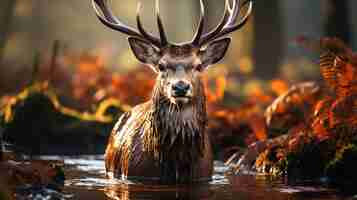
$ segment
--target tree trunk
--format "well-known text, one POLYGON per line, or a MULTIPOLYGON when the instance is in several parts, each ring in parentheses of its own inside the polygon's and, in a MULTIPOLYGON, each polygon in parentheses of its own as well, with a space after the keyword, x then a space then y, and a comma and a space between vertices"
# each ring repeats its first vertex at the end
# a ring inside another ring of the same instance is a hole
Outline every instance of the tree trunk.
POLYGON ((357 36, 356 38, 357 32, 357 21, 353 19, 357 19, 357 13, 355 12, 355 8, 357 8, 357 1, 353 0, 350 0, 349 3, 348 8, 349 6, 349 17, 351 24, 351 39, 353 44, 352 45, 352 49, 357 49, 357 36))
POLYGON ((327 0, 326 2, 327 14, 324 26, 325 30, 327 36, 332 37, 337 37, 343 40, 344 42, 349 43, 351 42, 351 32, 350 27, 348 3, 347 0, 327 0))
POLYGON ((2 5, 0 11, 1 15, 0 13, 0 63, 1 63, 4 53, 6 43, 8 35, 10 31, 10 26, 12 21, 13 13, 15 8, 16 2, 16 0, 2 0, 2 5))
POLYGON ((0 119, 0 162, 3 161, 3 149, 4 151, 3 146, 3 135, 4 129, 3 125, 4 125, 3 119, 0 119))
POLYGON ((277 75, 280 65, 281 60, 284 54, 284 36, 282 24, 282 15, 280 7, 280 1, 256 1, 254 9, 254 40, 253 55, 255 62, 255 71, 257 76, 263 79, 269 79, 276 75, 277 75))

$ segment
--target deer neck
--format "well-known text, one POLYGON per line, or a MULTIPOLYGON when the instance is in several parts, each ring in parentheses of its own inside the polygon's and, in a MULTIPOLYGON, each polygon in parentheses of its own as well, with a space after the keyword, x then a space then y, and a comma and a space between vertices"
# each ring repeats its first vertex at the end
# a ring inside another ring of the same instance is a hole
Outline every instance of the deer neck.
POLYGON ((149 113, 147 122, 150 122, 150 131, 147 131, 145 138, 144 145, 147 151, 154 153, 155 157, 162 161, 170 157, 174 159, 190 162, 204 152, 204 134, 206 127, 207 119, 205 98, 202 84, 200 83, 195 94, 202 94, 200 95, 195 95, 190 104, 181 106, 171 103, 163 94, 160 88, 155 88, 152 99, 151 108, 149 113))

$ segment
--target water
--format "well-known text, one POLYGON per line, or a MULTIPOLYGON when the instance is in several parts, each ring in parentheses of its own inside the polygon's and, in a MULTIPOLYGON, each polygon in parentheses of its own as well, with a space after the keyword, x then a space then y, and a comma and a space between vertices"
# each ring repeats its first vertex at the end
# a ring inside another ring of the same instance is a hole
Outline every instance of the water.
POLYGON ((73 199, 86 200, 100 200, 104 199, 123 200, 146 200, 150 199, 157 200, 163 199, 167 200, 174 199, 191 199, 214 200, 340 200, 350 200, 357 199, 357 196, 353 197, 349 197, 341 195, 335 190, 326 188, 306 182, 292 185, 288 185, 282 180, 272 180, 264 176, 248 175, 227 175, 228 168, 224 166, 222 162, 215 161, 215 170, 213 178, 211 182, 205 184, 173 186, 156 185, 131 182, 129 181, 116 181, 105 179, 105 173, 103 156, 92 156, 64 157, 52 156, 41 158, 50 160, 59 159, 64 160, 66 177, 65 188, 65 193, 73 195, 73 199))

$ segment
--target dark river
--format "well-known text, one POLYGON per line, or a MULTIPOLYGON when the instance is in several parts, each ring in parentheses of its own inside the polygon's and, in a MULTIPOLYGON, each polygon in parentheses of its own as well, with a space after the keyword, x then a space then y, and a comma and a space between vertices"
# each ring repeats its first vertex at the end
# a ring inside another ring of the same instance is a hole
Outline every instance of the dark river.
POLYGON ((41 159, 55 160, 59 159, 64 160, 66 179, 64 192, 73 197, 70 199, 89 200, 100 200, 104 199, 123 200, 146 200, 151 199, 156 200, 185 199, 220 200, 338 200, 336 199, 350 200, 357 199, 357 196, 345 196, 338 193, 337 191, 309 183, 303 183, 291 185, 286 184, 283 180, 271 180, 265 176, 245 175, 225 175, 229 168, 224 166, 222 162, 215 161, 215 170, 213 179, 210 183, 185 186, 164 186, 130 182, 116 181, 106 179, 104 165, 103 156, 91 156, 69 157, 48 156, 41 159))

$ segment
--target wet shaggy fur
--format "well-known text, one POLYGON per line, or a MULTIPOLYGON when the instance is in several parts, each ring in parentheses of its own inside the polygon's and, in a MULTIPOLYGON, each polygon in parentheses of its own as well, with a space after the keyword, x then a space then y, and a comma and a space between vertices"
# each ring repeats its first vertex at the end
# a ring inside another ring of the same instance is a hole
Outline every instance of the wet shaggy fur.
POLYGON ((123 115, 118 122, 112 132, 106 152, 106 164, 107 172, 111 172, 114 177, 125 177, 140 174, 132 172, 137 168, 142 168, 153 171, 154 176, 158 176, 162 182, 168 183, 177 182, 187 182, 196 177, 200 166, 197 166, 200 159, 204 156, 207 144, 205 133, 206 125, 207 121, 205 99, 203 86, 200 79, 196 79, 194 85, 195 94, 190 103, 183 105, 173 104, 165 95, 165 89, 163 79, 159 77, 156 84, 151 100, 143 104, 137 106, 131 111, 123 115))

